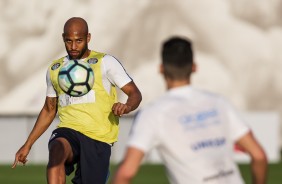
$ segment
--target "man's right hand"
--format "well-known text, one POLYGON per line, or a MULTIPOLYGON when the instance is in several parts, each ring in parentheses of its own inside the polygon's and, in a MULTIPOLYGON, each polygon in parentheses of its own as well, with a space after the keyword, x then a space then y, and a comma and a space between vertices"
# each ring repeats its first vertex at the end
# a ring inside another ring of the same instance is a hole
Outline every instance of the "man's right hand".
POLYGON ((23 145, 18 151, 15 156, 15 160, 12 166, 12 168, 16 168, 16 167, 19 162, 23 164, 24 166, 25 164, 28 160, 27 161, 27 156, 29 153, 30 149, 31 148, 25 145, 23 145))

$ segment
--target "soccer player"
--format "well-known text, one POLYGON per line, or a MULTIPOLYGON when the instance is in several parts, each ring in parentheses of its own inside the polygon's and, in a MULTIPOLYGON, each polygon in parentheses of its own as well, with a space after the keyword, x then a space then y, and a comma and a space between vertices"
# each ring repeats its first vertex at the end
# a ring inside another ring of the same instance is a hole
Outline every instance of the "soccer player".
POLYGON ((109 161, 111 153, 111 146, 117 141, 118 131, 118 118, 123 115, 135 110, 140 104, 142 97, 140 92, 119 61, 112 56, 107 54, 94 51, 87 48, 91 38, 88 28, 87 22, 83 19, 78 17, 73 17, 66 21, 62 35, 66 50, 68 55, 52 62, 48 69, 47 76, 47 93, 45 103, 29 136, 24 144, 18 151, 15 156, 15 160, 12 168, 15 168, 18 162, 25 164, 27 161, 27 157, 33 144, 46 130, 55 118, 57 111, 60 120, 58 127, 53 132, 49 141, 49 159, 47 169, 47 179, 49 184, 64 184, 66 176, 74 171, 74 165, 77 164, 74 178, 71 181, 76 184, 105 184, 107 179, 109 168, 109 161), (60 67, 66 62, 75 59, 90 63, 95 75, 95 82, 93 87, 87 94, 82 97, 72 97, 68 95, 59 87, 57 78, 60 67), (117 94, 115 86, 119 88, 128 96, 126 103, 117 102, 117 94))
POLYGON ((191 86, 191 73, 195 71, 196 67, 193 61, 193 54, 192 45, 190 41, 181 37, 173 37, 165 42, 162 48, 162 63, 160 70, 164 77, 167 88, 167 92, 150 104, 143 108, 137 115, 134 121, 129 137, 128 146, 123 160, 119 166, 113 180, 113 184, 128 184, 136 174, 143 158, 152 148, 156 148, 160 155, 166 168, 170 183, 177 184, 240 184, 244 183, 239 170, 232 157, 233 149, 235 143, 242 148, 250 155, 253 184, 265 184, 267 175, 267 159, 264 151, 253 135, 250 129, 227 100, 220 96, 191 86))

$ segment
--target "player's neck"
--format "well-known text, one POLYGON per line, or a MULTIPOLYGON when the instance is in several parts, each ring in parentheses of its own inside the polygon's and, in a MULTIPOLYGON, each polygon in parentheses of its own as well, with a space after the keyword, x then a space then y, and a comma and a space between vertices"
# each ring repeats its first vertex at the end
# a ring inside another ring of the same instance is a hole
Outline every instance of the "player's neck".
POLYGON ((91 51, 92 50, 87 49, 85 53, 81 59, 85 59, 86 58, 90 55, 91 51))
POLYGON ((184 86, 189 85, 190 85, 190 80, 168 80, 166 81, 167 89, 170 89, 184 86))

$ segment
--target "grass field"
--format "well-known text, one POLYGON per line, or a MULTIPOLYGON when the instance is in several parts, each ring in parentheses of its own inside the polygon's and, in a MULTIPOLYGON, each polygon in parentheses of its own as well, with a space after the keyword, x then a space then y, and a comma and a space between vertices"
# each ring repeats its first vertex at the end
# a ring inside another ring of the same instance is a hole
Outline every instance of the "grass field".
MULTIPOLYGON (((19 166, 15 169, 11 169, 11 165, 0 165, 0 184, 42 184, 46 183, 45 174, 45 165, 35 165, 19 166)), ((135 179, 134 178, 133 184, 168 184, 168 181, 165 175, 165 171, 162 165, 143 165, 140 171, 135 179)), ((281 162, 277 164, 269 164, 269 171, 268 184, 282 184, 282 164, 281 162)), ((239 165, 242 174, 247 184, 251 184, 250 170, 248 165, 239 165)), ((112 176, 117 166, 113 165, 111 167, 111 176, 112 176)), ((67 184, 71 184, 71 177, 67 177, 67 184)))

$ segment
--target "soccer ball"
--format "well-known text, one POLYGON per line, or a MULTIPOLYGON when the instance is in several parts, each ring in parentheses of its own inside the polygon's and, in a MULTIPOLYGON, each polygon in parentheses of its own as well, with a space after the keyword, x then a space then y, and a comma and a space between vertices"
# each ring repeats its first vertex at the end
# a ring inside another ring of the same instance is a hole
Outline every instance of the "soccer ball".
POLYGON ((59 85, 64 92, 71 96, 77 97, 82 96, 89 92, 93 86, 94 84, 94 73, 92 69, 88 63, 86 62, 75 60, 69 60, 69 61, 65 63, 63 67, 61 67, 61 68, 58 75, 58 81, 59 85))

